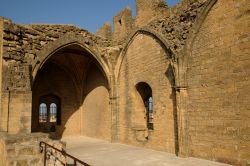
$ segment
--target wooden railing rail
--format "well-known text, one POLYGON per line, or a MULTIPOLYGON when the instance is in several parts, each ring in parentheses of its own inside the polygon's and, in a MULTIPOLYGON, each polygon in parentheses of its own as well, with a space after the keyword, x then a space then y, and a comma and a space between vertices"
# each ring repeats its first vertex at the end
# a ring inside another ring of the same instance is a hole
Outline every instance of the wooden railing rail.
POLYGON ((71 158, 74 162, 74 165, 77 166, 77 163, 79 163, 83 165, 84 166, 90 166, 90 165, 84 162, 73 156, 69 154, 63 149, 61 150, 43 141, 41 141, 39 147, 40 145, 40 152, 43 153, 44 151, 44 166, 46 166, 47 159, 46 157, 48 150, 47 152, 48 147, 53 149, 61 153, 63 156, 71 158))

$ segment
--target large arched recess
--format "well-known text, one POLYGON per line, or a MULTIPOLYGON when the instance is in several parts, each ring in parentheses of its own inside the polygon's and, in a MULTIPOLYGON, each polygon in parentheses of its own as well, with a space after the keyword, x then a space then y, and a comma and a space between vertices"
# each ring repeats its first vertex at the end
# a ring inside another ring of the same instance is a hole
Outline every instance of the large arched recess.
POLYGON ((116 68, 116 73, 118 85, 119 107, 119 140, 122 142, 135 145, 174 153, 178 153, 177 116, 176 98, 175 87, 175 76, 174 72, 175 60, 174 56, 161 36, 154 32, 146 29, 141 29, 132 34, 120 56, 116 68), (152 90, 153 104, 154 128, 152 131, 146 127, 145 104, 141 98, 140 94, 135 86, 140 82, 144 82, 150 86, 152 90))
POLYGON ((78 135, 86 135, 86 136, 110 140, 111 136, 111 116, 109 104, 109 91, 110 87, 109 82, 109 71, 107 66, 99 56, 97 46, 88 41, 87 44, 83 37, 72 34, 68 34, 64 36, 46 46, 38 53, 38 57, 36 61, 33 65, 33 69, 32 74, 33 78, 32 99, 32 131, 34 132, 41 131, 43 124, 39 123, 38 118, 38 109, 39 103, 42 97, 47 95, 57 96, 60 100, 60 124, 55 124, 56 131, 52 136, 59 137, 78 135))

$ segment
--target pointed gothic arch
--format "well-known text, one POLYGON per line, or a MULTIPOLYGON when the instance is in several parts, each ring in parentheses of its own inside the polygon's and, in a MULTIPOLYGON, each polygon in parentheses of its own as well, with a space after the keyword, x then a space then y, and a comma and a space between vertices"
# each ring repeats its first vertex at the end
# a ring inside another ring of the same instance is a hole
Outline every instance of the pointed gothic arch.
POLYGON ((37 58, 34 61, 32 65, 32 83, 33 83, 36 77, 38 70, 41 69, 44 64, 51 56, 57 52, 62 49, 73 45, 77 45, 81 47, 82 49, 87 51, 98 63, 101 67, 104 74, 109 82, 111 82, 110 81, 109 77, 111 72, 106 62, 102 59, 101 54, 98 50, 98 46, 92 41, 90 43, 89 39, 83 36, 73 33, 70 32, 65 34, 58 39, 49 43, 42 48, 37 54, 37 58))

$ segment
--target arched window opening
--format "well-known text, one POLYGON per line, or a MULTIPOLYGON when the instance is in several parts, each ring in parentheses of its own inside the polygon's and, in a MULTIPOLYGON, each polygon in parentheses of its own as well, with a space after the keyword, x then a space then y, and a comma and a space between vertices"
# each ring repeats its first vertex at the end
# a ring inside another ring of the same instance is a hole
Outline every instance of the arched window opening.
POLYGON ((39 122, 42 123, 47 122, 47 105, 45 103, 41 103, 39 107, 39 122))
POLYGON ((51 103, 50 106, 50 122, 57 122, 57 105, 55 103, 51 103))
POLYGON ((57 123, 55 124, 60 125, 60 101, 58 97, 53 95, 47 95, 40 98, 39 116, 39 122, 42 123, 57 123), (48 105, 48 110, 47 108, 48 105))
POLYGON ((153 129, 153 99, 151 95, 147 100, 145 104, 145 105, 147 109, 147 125, 148 129, 154 130, 153 129))
POLYGON ((152 90, 150 86, 146 83, 145 82, 141 82, 136 85, 136 88, 140 95, 144 103, 146 111, 147 128, 150 130, 153 130, 154 129, 153 116, 153 103, 152 90))

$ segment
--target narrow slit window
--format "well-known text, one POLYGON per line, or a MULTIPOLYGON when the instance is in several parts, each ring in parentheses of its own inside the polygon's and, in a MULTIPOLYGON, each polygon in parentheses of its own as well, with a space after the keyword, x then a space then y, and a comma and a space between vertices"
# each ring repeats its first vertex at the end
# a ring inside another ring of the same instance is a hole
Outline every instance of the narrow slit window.
POLYGON ((120 18, 119 21, 118 21, 121 26, 122 24, 122 20, 120 18))
POLYGON ((150 96, 147 101, 147 107, 146 105, 147 109, 147 125, 148 129, 154 130, 153 129, 153 100, 152 96, 150 96))
POLYGON ((47 122, 47 105, 45 103, 41 103, 39 107, 39 121, 40 123, 47 122))

